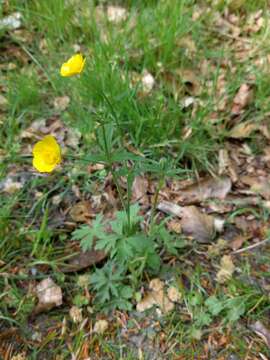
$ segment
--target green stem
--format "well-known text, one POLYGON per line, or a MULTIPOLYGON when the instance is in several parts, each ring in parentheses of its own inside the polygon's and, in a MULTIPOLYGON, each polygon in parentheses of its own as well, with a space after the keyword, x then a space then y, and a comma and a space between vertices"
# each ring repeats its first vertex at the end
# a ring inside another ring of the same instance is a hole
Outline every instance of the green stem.
POLYGON ((123 148, 124 146, 124 135, 122 131, 118 117, 116 113, 112 104, 109 99, 102 90, 101 93, 104 99, 108 105, 115 119, 118 130, 120 137, 120 141, 123 148))
POLYGON ((154 216, 156 211, 157 205, 159 194, 160 191, 162 187, 164 182, 164 178, 162 177, 159 181, 154 196, 154 200, 153 205, 151 211, 150 218, 150 222, 149 226, 150 232, 151 233, 153 226, 154 220, 154 216))
POLYGON ((122 191, 119 184, 117 176, 113 168, 113 165, 111 155, 109 150, 106 136, 106 132, 104 124, 103 123, 101 124, 103 137, 105 152, 107 159, 109 171, 110 171, 113 177, 113 180, 117 189, 117 190, 122 206, 126 212, 128 217, 128 208, 125 204, 124 197, 122 193, 122 191))

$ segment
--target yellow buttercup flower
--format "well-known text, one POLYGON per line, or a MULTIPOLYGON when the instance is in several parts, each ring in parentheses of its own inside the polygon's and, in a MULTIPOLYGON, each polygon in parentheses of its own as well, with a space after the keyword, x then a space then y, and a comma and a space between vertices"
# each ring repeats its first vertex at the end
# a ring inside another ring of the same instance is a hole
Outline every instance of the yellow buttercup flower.
POLYGON ((68 60, 68 61, 62 64, 60 71, 61 76, 66 77, 67 77, 79 74, 81 73, 84 67, 86 59, 85 60, 81 54, 77 54, 73 56, 68 60))
POLYGON ((49 172, 53 171, 56 166, 61 162, 61 150, 55 138, 51 135, 47 135, 40 141, 35 144, 33 148, 33 166, 40 172, 49 172))

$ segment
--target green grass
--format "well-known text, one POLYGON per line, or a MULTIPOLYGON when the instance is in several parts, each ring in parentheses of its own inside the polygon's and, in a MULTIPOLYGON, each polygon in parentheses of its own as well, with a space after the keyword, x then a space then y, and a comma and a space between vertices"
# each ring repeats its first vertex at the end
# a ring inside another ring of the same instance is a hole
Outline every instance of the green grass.
MULTIPOLYGON (((8 176, 24 184, 21 189, 11 194, 2 192, 0 198, 0 270, 0 332, 12 326, 18 327, 26 342, 16 345, 16 351, 26 350, 30 359, 54 358, 69 359, 71 353, 81 354, 89 341, 89 353, 108 359, 136 359, 138 348, 120 335, 121 327, 114 316, 110 318, 110 331, 98 336, 91 333, 91 327, 100 314, 91 299, 90 304, 84 303, 86 292, 78 284, 78 274, 65 274, 58 270, 71 250, 71 233, 74 229, 62 214, 77 203, 76 190, 84 201, 105 191, 108 169, 89 174, 86 168, 96 156, 102 156, 103 141, 100 120, 106 123, 106 134, 110 150, 123 157, 130 148, 143 155, 145 160, 137 161, 135 156, 124 162, 119 175, 127 175, 131 162, 136 171, 146 173, 153 179, 190 178, 202 174, 217 174, 218 150, 224 148, 228 140, 232 102, 241 84, 252 83, 255 95, 242 116, 241 121, 249 119, 259 123, 264 121, 269 112, 269 74, 255 65, 255 61, 267 55, 269 51, 269 20, 265 1, 248 1, 234 12, 240 17, 239 25, 243 29, 250 14, 262 8, 265 24, 258 33, 244 33, 243 38, 248 39, 251 49, 247 56, 239 59, 228 35, 215 26, 215 13, 224 14, 229 1, 220 1, 211 7, 210 3, 187 0, 155 1, 139 1, 131 0, 118 2, 128 9, 128 19, 120 24, 110 23, 105 16, 96 15, 96 4, 108 5, 109 1, 10 0, 0 11, 4 16, 18 10, 22 15, 23 26, 21 34, 11 31, 1 31, 0 89, 8 101, 8 107, 0 110, 0 184, 8 176), (21 135, 34 121, 44 119, 50 124, 58 118, 67 128, 82 132, 78 148, 66 147, 64 166, 48 176, 38 176, 32 171, 30 151, 40 133, 24 139, 21 135), (30 315, 36 303, 30 288, 49 274, 64 291, 65 304, 33 319, 30 315), (77 78, 60 78, 59 68, 75 51, 79 47, 87 60, 84 72, 77 78), (81 301, 84 317, 90 319, 85 328, 81 329, 69 319, 68 311, 75 299, 81 301), (142 94, 140 86, 132 83, 135 73, 141 75, 145 69, 155 77, 155 85, 149 95, 142 94), (227 104, 224 110, 218 112, 216 121, 212 121, 218 103, 222 101, 218 96, 219 78, 223 73, 226 80, 225 89, 227 104), (59 113, 53 106, 54 98, 67 95, 71 102, 65 111, 59 113), (210 7, 209 13, 205 12, 195 22, 192 17, 199 5, 210 7), (34 328, 45 337, 41 342, 30 341, 34 328), (196 106, 185 108, 182 101, 188 96, 194 97, 196 106), (61 334, 64 316, 67 320, 67 334, 61 334), (184 73, 187 69, 193 75, 186 80, 184 73), (201 70, 203 61, 207 70, 201 70)), ((173 277, 188 278, 188 289, 183 285, 184 297, 180 307, 164 318, 157 318, 154 312, 149 314, 150 323, 143 327, 145 318, 135 318, 141 329, 132 324, 130 333, 139 333, 147 338, 142 349, 147 360, 151 353, 150 343, 151 322, 159 322, 158 341, 164 344, 164 356, 169 359, 175 356, 188 359, 197 359, 204 354, 209 334, 214 333, 218 338, 224 329, 231 343, 227 350, 217 349, 214 356, 228 356, 230 351, 245 359, 248 344, 244 336, 252 336, 248 325, 257 320, 266 321, 269 314, 269 300, 260 282, 261 277, 269 278, 269 272, 260 266, 269 262, 268 254, 240 256, 237 260, 237 275, 225 286, 217 286, 214 278, 220 259, 201 258, 193 247, 179 250, 177 267, 168 267, 162 262, 160 271, 155 274, 148 269, 148 276, 162 276, 169 271, 173 277), (221 309, 215 316, 205 304, 210 296, 214 296, 221 309), (195 266, 189 266, 194 256, 195 266)), ((137 254, 137 258, 122 275, 122 286, 133 287, 133 295, 138 292, 146 279, 144 257, 137 254)), ((172 238, 159 236, 158 230, 148 233, 160 252, 172 238)), ((247 141, 254 154, 262 154, 263 144, 260 137, 253 135, 247 141)), ((267 348, 257 337, 249 356, 256 356, 259 351, 267 355, 267 348)), ((269 222, 269 213, 262 206, 257 213, 258 218, 269 222)), ((131 235, 122 230, 119 241, 131 235)), ((230 223, 236 214, 232 213, 226 218, 230 223)), ((95 268, 85 272, 94 277, 95 268)), ((138 315, 131 312, 129 320, 138 315)))

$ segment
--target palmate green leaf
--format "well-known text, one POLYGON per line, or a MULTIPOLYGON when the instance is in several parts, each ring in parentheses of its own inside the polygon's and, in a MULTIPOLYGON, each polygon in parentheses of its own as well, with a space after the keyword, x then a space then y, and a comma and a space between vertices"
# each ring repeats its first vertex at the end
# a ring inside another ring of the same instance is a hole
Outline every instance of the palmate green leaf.
MULTIPOLYGON (((113 231, 114 232, 120 236, 124 236, 125 231, 124 231, 126 227, 128 222, 127 215, 125 211, 118 211, 116 214, 116 219, 110 222, 110 225, 113 231)), ((138 215, 139 210, 139 206, 138 204, 134 204, 130 206, 130 213, 131 225, 133 225, 133 226, 137 224, 143 219, 142 216, 138 215)))
POLYGON ((211 315, 203 310, 197 314, 196 315, 196 326, 200 328, 201 327, 208 325, 212 322, 213 319, 212 319, 211 315))
POLYGON ((123 286, 120 290, 120 294, 122 298, 127 299, 128 299, 132 298, 133 294, 133 291, 131 287, 129 286, 123 286))
POLYGON ((147 267, 148 267, 155 272, 159 270, 160 266, 160 258, 156 252, 155 249, 155 243, 153 238, 152 237, 140 234, 141 235, 136 235, 130 238, 132 241, 131 245, 132 243, 133 253, 132 258, 140 257, 144 257, 146 260, 145 262, 147 267))
POLYGON ((131 288, 123 283, 125 279, 125 273, 123 272, 123 268, 117 267, 115 266, 114 262, 110 261, 101 269, 97 269, 91 277, 91 284, 93 288, 96 292, 96 301, 101 307, 112 308, 126 309, 131 307, 130 303, 126 300, 131 298, 133 293, 131 288))
POLYGON ((160 227, 158 236, 161 240, 163 244, 163 245, 168 252, 174 255, 178 255, 179 250, 187 246, 187 242, 183 239, 178 237, 178 238, 169 233, 165 227, 160 227))
POLYGON ((95 220, 93 222, 91 227, 87 225, 83 225, 78 229, 73 232, 72 237, 73 240, 78 240, 80 241, 80 245, 83 251, 91 250, 93 247, 94 239, 101 239, 105 237, 106 235, 104 231, 103 232, 104 225, 102 222, 102 215, 99 214, 95 220))
POLYGON ((219 314, 224 308, 224 302, 220 300, 215 296, 211 296, 206 300, 205 304, 208 308, 208 309, 213 316, 215 316, 219 314))
POLYGON ((125 264, 126 263, 132 258, 135 256, 133 249, 133 238, 131 237, 122 237, 118 239, 117 244, 117 252, 115 252, 115 255, 117 259, 121 264, 125 264))
POLYGON ((237 297, 239 298, 233 298, 226 301, 226 307, 227 313, 225 319, 225 321, 231 322, 235 322, 236 321, 244 314, 246 310, 246 306, 245 301, 242 297, 237 297))
POLYGON ((110 255, 111 258, 114 257, 114 256, 117 251, 117 241, 119 238, 117 234, 106 234, 102 239, 101 237, 97 243, 96 242, 95 249, 98 250, 103 250, 110 255))

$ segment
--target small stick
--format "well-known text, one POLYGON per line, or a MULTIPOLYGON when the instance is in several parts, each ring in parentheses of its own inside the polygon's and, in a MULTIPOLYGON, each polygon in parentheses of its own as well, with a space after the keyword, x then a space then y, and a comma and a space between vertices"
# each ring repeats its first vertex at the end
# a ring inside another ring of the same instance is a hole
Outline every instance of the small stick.
POLYGON ((242 248, 239 249, 232 252, 232 254, 238 254, 252 249, 265 244, 266 243, 270 240, 270 238, 268 239, 266 239, 262 241, 246 247, 242 248))

